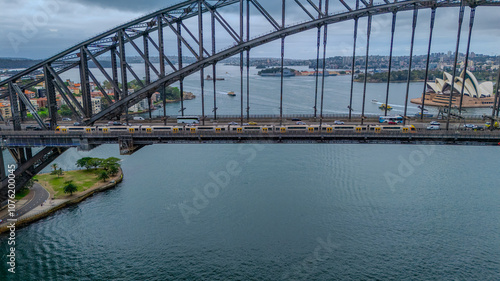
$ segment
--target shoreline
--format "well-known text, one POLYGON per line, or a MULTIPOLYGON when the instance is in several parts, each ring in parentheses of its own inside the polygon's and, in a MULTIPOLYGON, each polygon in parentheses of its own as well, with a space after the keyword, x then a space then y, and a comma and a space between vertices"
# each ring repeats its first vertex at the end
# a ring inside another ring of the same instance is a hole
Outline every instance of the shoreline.
MULTIPOLYGON (((36 210, 37 207, 19 218, 15 224, 16 229, 22 228, 43 218, 45 218, 58 211, 65 208, 70 206, 75 205, 83 201, 87 198, 96 193, 104 191, 114 187, 123 180, 123 172, 120 166, 118 174, 117 175, 105 182, 99 182, 100 184, 96 186, 72 195, 68 195, 63 198, 53 200, 61 200, 56 204, 51 205, 51 207, 41 210, 36 210)), ((7 228, 8 222, 2 222, 2 224, 0 227, 0 234, 11 230, 7 228)), ((54 194, 52 189, 40 184, 50 194, 49 199, 53 198, 54 194)))

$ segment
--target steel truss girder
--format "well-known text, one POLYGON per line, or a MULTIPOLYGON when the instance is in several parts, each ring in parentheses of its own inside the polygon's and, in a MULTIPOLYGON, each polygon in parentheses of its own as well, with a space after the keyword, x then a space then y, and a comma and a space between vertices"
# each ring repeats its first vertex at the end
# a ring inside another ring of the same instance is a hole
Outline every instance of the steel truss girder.
POLYGON ((50 121, 50 128, 55 128, 57 124, 57 103, 53 77, 50 73, 48 69, 49 65, 45 65, 44 70, 45 86, 47 94, 47 102, 48 110, 50 121))
MULTIPOLYGON (((132 103, 137 102, 146 97, 161 85, 169 85, 191 74, 196 72, 202 68, 234 55, 239 54, 242 50, 246 50, 279 39, 284 36, 288 36, 294 34, 317 27, 320 25, 326 25, 358 18, 369 15, 375 15, 388 13, 392 13, 396 7, 398 11, 412 10, 416 4, 418 10, 420 9, 435 7, 442 7, 457 6, 456 2, 442 2, 438 3, 426 1, 410 0, 411 1, 398 2, 365 8, 361 8, 355 11, 325 16, 319 19, 291 26, 253 39, 222 51, 215 55, 205 58, 178 70, 177 72, 168 74, 163 78, 151 83, 135 93, 96 115, 91 120, 98 120, 106 116, 113 115, 117 107, 122 106, 126 103, 132 103)), ((177 37, 182 40, 182 36, 177 37)))
MULTIPOLYGON (((344 20, 348 20, 354 17, 362 17, 370 13, 374 15, 388 12, 388 10, 396 8, 399 10, 407 10, 415 4, 420 8, 428 8, 432 5, 439 7, 457 6, 459 1, 421 1, 413 0, 411 1, 403 1, 383 4, 374 6, 371 2, 369 7, 357 9, 357 10, 335 15, 323 16, 321 23, 317 20, 279 30, 269 36, 265 35, 260 37, 258 42, 253 45, 256 46, 272 41, 276 35, 284 36, 305 30, 310 29, 309 24, 328 24, 344 20), (303 28, 297 32, 297 28, 303 28)), ((194 7, 199 1, 193 0, 184 2, 166 9, 151 14, 102 34, 65 51, 58 55, 15 76, 9 79, 12 81, 24 75, 49 63, 54 62, 76 51, 82 46, 90 46, 101 40, 106 40, 107 37, 112 36, 118 31, 133 27, 145 21, 148 21, 148 27, 153 27, 150 23, 152 17, 168 14, 188 6, 181 16, 174 19, 179 20, 195 16, 198 12, 194 7)), ((218 4, 211 6, 217 8, 236 3, 238 1, 234 0, 232 1, 219 1, 218 4)), ((221 53, 211 57, 209 64, 226 57, 226 53, 222 52, 221 53)), ((500 5, 499 1, 483 1, 480 5, 496 6, 500 5)), ((113 48, 116 44, 114 44, 106 49, 92 50, 98 53, 103 53, 108 50, 113 48)), ((248 49, 252 47, 248 45, 243 47, 244 43, 239 45, 228 50, 234 50, 234 48, 245 48, 248 49)), ((134 39, 143 34, 138 34, 129 37, 134 39)), ((165 27, 165 23, 158 23, 158 26, 165 27)), ((314 3, 308 0, 308 1, 314 9, 314 3)), ((4 84, 10 80, 1 82, 4 84)), ((148 30, 155 30, 155 28, 151 28, 148 30)), ((206 62, 207 60, 201 60, 206 62)))
POLYGON ((276 30, 279 30, 283 28, 277 22, 260 4, 257 0, 251 0, 251 1, 254 6, 269 22, 276 30))
POLYGON ((129 43, 130 43, 143 59, 148 66, 153 70, 158 77, 161 77, 160 74, 156 68, 149 60, 135 43, 127 34, 127 33, 123 32, 124 36, 127 38, 129 43))
MULTIPOLYGON (((84 47, 83 49, 101 72, 111 84, 113 86, 115 93, 116 94, 120 95, 120 90, 117 83, 116 84, 116 79, 109 76, 109 75, 102 66, 92 54, 84 47)), ((112 54, 112 66, 113 64, 113 58, 116 55, 112 54)), ((115 100, 117 99, 115 95, 115 100)))
MULTIPOLYGON (((163 58, 175 72, 176 70, 177 72, 177 68, 175 66, 166 55, 163 54, 163 58)), ((147 35, 147 38, 150 42, 160 54, 160 58, 162 56, 162 52, 161 54, 160 51, 159 47, 149 35, 147 35)))
POLYGON ((236 42, 241 42, 241 38, 238 37, 240 37, 236 32, 227 22, 218 12, 217 10, 212 9, 206 1, 203 1, 203 3, 212 15, 219 23, 228 33, 236 42))
POLYGON ((12 86, 15 91, 20 99, 22 101, 33 116, 41 128, 46 129, 47 129, 43 121, 38 114, 29 100, 19 87, 18 85, 13 83, 12 86))
MULTIPOLYGON (((165 14, 177 13, 185 7, 198 3, 199 0, 188 0, 144 16, 130 22, 121 25, 76 45, 44 61, 37 64, 32 67, 13 76, 12 77, 1 82, 0 87, 7 84, 8 82, 15 81, 25 75, 29 74, 33 71, 40 68, 49 63, 49 64, 66 57, 67 56, 71 55, 72 58, 77 58, 77 53, 82 46, 88 46, 100 40, 105 40, 110 38, 114 38, 116 33, 129 27, 147 21, 149 21, 153 18, 165 14)), ((184 12, 180 13, 180 16, 176 17, 176 20, 181 20, 197 16, 197 11, 193 11, 192 9, 184 9, 184 12)), ((217 8, 221 8, 238 2, 238 0, 226 0, 213 7, 217 8)), ((114 44, 107 49, 100 51, 102 53, 115 46, 114 44)), ((142 35, 132 36, 133 40, 142 35)), ((157 28, 151 28, 150 31, 153 31, 157 29, 157 28)))
MULTIPOLYGON (((63 97, 65 97, 63 90, 69 97, 71 100, 74 106, 79 110, 81 114, 84 114, 84 111, 82 107, 78 101, 74 96, 69 90, 60 77, 56 72, 51 66, 48 66, 47 68, 56 81, 56 85, 58 85, 63 91, 59 91, 61 95, 65 100, 68 105, 70 105, 70 103, 66 100, 68 99, 63 97)), ((77 110, 73 110, 73 112, 78 115, 77 116, 81 117, 82 116, 75 111, 77 110)))
POLYGON ((296 4, 299 5, 299 6, 310 18, 314 20, 315 18, 302 4, 299 0, 295 0, 296 4))
POLYGON ((13 122, 13 126, 14 130, 21 130, 20 114, 18 104, 12 82, 10 82, 9 85, 9 90, 12 116, 13 122))
POLYGON ((167 20, 167 24, 177 37, 177 38, 181 40, 192 54, 199 60, 200 59, 198 54, 196 52, 184 38, 176 28, 167 20))

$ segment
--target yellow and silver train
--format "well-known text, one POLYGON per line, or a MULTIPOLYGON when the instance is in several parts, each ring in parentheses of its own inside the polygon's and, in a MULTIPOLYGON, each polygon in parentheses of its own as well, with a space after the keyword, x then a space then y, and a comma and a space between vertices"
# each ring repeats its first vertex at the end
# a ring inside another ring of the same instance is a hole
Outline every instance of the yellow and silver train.
POLYGON ((318 125, 272 125, 254 126, 250 125, 244 126, 235 125, 221 126, 147 126, 143 125, 139 126, 58 126, 55 131, 62 134, 75 133, 101 134, 116 133, 126 133, 130 134, 139 133, 145 134, 160 133, 202 133, 206 132, 219 133, 286 133, 317 133, 321 130, 323 133, 346 132, 354 132, 358 133, 367 132, 379 133, 386 132, 415 133, 417 129, 412 125, 381 125, 322 125, 321 127, 318 125))

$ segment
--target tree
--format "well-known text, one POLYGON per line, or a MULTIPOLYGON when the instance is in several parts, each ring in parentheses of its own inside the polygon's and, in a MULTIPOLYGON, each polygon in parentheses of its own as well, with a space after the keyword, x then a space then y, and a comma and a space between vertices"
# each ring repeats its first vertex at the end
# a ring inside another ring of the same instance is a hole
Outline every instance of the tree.
POLYGON ((23 188, 28 188, 29 190, 32 186, 33 188, 34 183, 39 181, 37 180, 39 179, 33 178, 31 178, 24 186, 23 188))
POLYGON ((63 176, 63 172, 62 168, 60 168, 51 172, 51 175, 55 175, 59 178, 62 174, 63 176))
POLYGON ((98 179, 103 181, 104 183, 109 177, 109 175, 107 171, 102 170, 98 175, 98 179))
POLYGON ((90 161, 93 158, 89 157, 85 157, 80 159, 76 162, 77 167, 79 167, 87 169, 87 170, 91 168, 90 161))
POLYGON ((113 165, 109 167, 109 173, 114 176, 115 175, 118 173, 119 169, 120 168, 116 165, 113 165))
POLYGON ((101 165, 102 161, 102 159, 98 158, 91 158, 88 163, 89 165, 95 169, 101 165))
POLYGON ((58 112, 61 116, 66 117, 70 117, 74 114, 73 113, 69 107, 68 106, 68 105, 63 104, 62 106, 61 104, 60 110, 58 112))
POLYGON ((65 184, 64 188, 63 186, 64 193, 70 193, 71 196, 72 194, 72 193, 77 191, 78 189, 78 188, 74 183, 73 185, 73 181, 66 181, 65 184))
POLYGON ((56 171, 58 167, 59 166, 55 163, 50 166, 53 168, 53 171, 56 171))

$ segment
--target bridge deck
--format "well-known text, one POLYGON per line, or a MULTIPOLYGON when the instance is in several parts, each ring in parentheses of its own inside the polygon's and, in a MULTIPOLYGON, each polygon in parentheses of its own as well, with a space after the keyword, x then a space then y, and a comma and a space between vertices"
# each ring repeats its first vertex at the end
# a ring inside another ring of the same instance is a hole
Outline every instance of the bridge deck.
POLYGON ((500 131, 481 131, 461 130, 459 131, 419 131, 415 133, 388 132, 374 133, 339 132, 329 133, 288 132, 284 133, 217 133, 213 132, 193 133, 179 133, 175 134, 166 132, 142 133, 118 133, 64 134, 59 134, 52 132, 5 132, 1 138, 1 147, 78 147, 82 149, 90 149, 98 145, 129 142, 140 146, 165 143, 229 143, 250 142, 255 143, 259 142, 272 143, 399 143, 422 144, 455 144, 478 145, 500 145, 500 131))

